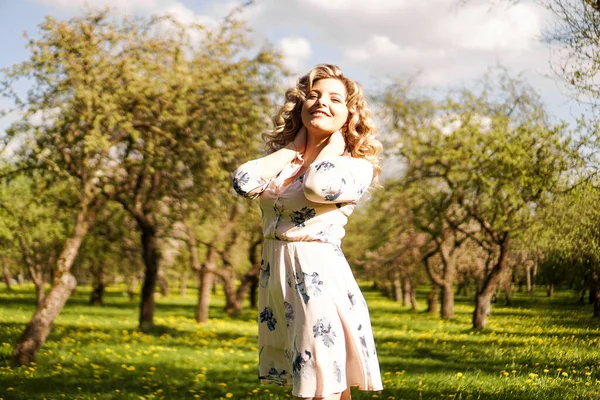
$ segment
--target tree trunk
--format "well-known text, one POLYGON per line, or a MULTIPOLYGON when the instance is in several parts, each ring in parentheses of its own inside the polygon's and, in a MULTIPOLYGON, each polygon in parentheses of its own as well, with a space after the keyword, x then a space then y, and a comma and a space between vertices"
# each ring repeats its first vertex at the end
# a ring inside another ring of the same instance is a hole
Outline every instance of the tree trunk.
POLYGON ((98 281, 94 286, 91 295, 90 300, 90 304, 93 305, 103 305, 103 296, 105 291, 105 287, 106 287, 104 283, 100 281, 98 281))
POLYGON ((36 302, 37 308, 40 308, 43 302, 45 294, 45 278, 43 269, 41 266, 39 253, 34 253, 25 239, 24 231, 18 230, 17 234, 22 253, 22 257, 29 273, 29 275, 35 286, 36 302))
POLYGON ((198 302, 196 312, 196 320, 200 323, 208 322, 211 291, 214 281, 214 273, 211 271, 214 267, 216 255, 216 249, 211 246, 208 251, 207 257, 204 264, 199 271, 199 279, 198 302))
POLYGON ((101 261, 96 267, 91 270, 93 277, 94 284, 90 299, 90 305, 103 305, 103 296, 105 289, 105 285, 103 281, 104 275, 104 266, 101 261))
POLYGON ((130 277, 130 281, 127 289, 127 293, 130 301, 134 301, 135 294, 137 287, 138 283, 138 279, 136 275, 134 274, 130 277))
POLYGON ((411 281, 405 277, 404 278, 402 284, 403 293, 402 302, 403 307, 409 307, 411 303, 411 287, 412 289, 411 281))
POLYGON ((527 293, 530 294, 532 293, 532 280, 531 276, 532 272, 533 269, 531 265, 528 264, 526 267, 526 279, 527 289, 527 293))
POLYGON ((39 308, 43 305, 44 299, 46 294, 45 293, 45 286, 43 282, 41 282, 41 284, 38 280, 36 284, 35 282, 36 303, 36 307, 39 308))
POLYGON ((446 283, 441 286, 441 310, 440 315, 442 319, 454 319, 454 314, 453 310, 454 308, 454 297, 453 288, 450 283, 446 283))
POLYGON ((512 285, 511 283, 507 283, 505 286, 504 290, 505 296, 505 306, 509 306, 511 303, 511 299, 512 285))
POLYGON ((196 318, 197 322, 201 323, 205 323, 208 321, 209 313, 209 309, 211 293, 211 289, 213 285, 214 279, 214 274, 208 270, 208 268, 204 267, 199 274, 200 278, 199 277, 200 282, 198 294, 199 295, 196 313, 196 318))
POLYGON ((139 324, 139 328, 142 332, 146 332, 153 327, 153 319, 155 307, 155 302, 154 295, 157 282, 159 261, 160 255, 157 242, 155 227, 146 220, 137 219, 138 225, 141 231, 142 246, 143 254, 143 259, 145 267, 145 273, 144 282, 142 287, 139 324))
POLYGON ((3 279, 5 283, 7 290, 10 291, 12 290, 12 276, 8 267, 8 263, 6 255, 2 255, 3 273, 3 279))
POLYGON ((12 362, 21 365, 27 364, 34 361, 36 356, 49 333, 55 319, 63 308, 67 300, 76 286, 76 281, 70 270, 77 255, 83 240, 96 214, 84 208, 78 212, 73 234, 70 238, 66 240, 58 260, 56 274, 50 290, 41 306, 37 308, 34 314, 17 343, 12 356, 12 362))
POLYGON ((413 311, 417 311, 418 310, 418 306, 416 296, 416 288, 412 287, 414 288, 411 288, 411 297, 410 295, 411 301, 411 308, 413 311))
POLYGON ((160 290, 160 293, 162 297, 169 297, 170 293, 169 283, 164 274, 160 273, 159 273, 157 277, 157 282, 159 286, 160 290))
POLYGON ((241 312, 241 305, 238 301, 236 294, 235 276, 234 274, 233 267, 229 265, 225 267, 221 274, 219 275, 223 282, 223 286, 226 302, 224 310, 227 314, 233 314, 241 312))
MULTIPOLYGON (((251 298, 252 296, 252 289, 255 283, 258 285, 259 280, 260 264, 256 266, 245 274, 236 292, 236 301, 240 308, 238 311, 241 311, 243 302, 250 291, 251 298)), ((252 297, 251 299, 251 305, 252 303, 252 297)))
POLYGON ((24 273, 22 269, 21 267, 17 275, 17 281, 19 285, 23 285, 25 282, 25 278, 24 273))
POLYGON ((487 325, 487 315, 489 314, 490 310, 493 293, 482 292, 477 294, 475 299, 476 304, 473 316, 473 329, 484 329, 487 325))
POLYGON ((437 314, 438 312, 438 302, 439 290, 439 286, 433 284, 428 295, 428 299, 427 303, 428 305, 427 312, 430 314, 437 314))
POLYGON ((554 285, 552 284, 548 284, 546 285, 547 297, 551 298, 552 296, 553 298, 554 289, 554 285))
POLYGON ((536 261, 533 266, 532 272, 531 285, 531 290, 530 294, 534 295, 536 287, 537 272, 538 262, 536 261))
POLYGON ((592 302, 594 308, 593 313, 594 318, 600 318, 600 280, 598 274, 594 272, 592 276, 590 288, 590 299, 592 302))
POLYGON ((471 296, 470 295, 470 287, 469 282, 465 282, 464 285, 464 295, 467 297, 471 296))
MULTIPOLYGON (((454 314, 453 310, 454 306, 454 298, 453 285, 456 279, 456 267, 457 251, 456 241, 452 248, 444 247, 443 242, 439 242, 437 251, 441 256, 443 268, 443 277, 439 276, 434 270, 430 262, 430 257, 425 257, 425 264, 428 275, 435 287, 441 288, 441 305, 440 316, 444 319, 454 319, 454 314)), ((434 253, 430 253, 432 256, 434 253)))
POLYGON ((476 303, 473 315, 473 329, 485 329, 487 325, 487 316, 490 310, 492 298, 508 267, 507 259, 509 250, 509 233, 505 232, 503 237, 500 242, 500 251, 497 262, 491 269, 486 276, 481 289, 476 296, 476 303))
POLYGON ((249 292, 250 294, 250 303, 251 307, 256 307, 256 298, 259 281, 260 270, 262 261, 259 250, 262 243, 262 235, 259 230, 259 234, 255 237, 254 236, 249 249, 248 257, 252 265, 252 267, 244 276, 237 290, 236 297, 240 308, 249 292))
POLYGON ((256 309, 258 304, 258 296, 259 280, 257 276, 251 283, 250 290, 250 304, 251 308, 256 309))
POLYGON ((189 273, 187 270, 181 273, 180 278, 180 296, 185 298, 187 291, 188 277, 189 273))
POLYGON ((400 276, 400 271, 396 268, 392 273, 392 277, 393 299, 394 301, 399 302, 403 299, 403 295, 400 276))

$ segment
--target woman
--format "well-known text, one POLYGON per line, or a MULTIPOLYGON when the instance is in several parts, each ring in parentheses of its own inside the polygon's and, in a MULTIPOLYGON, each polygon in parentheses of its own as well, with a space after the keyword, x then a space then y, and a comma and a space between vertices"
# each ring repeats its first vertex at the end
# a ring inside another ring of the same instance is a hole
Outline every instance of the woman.
POLYGON ((260 196, 260 204, 263 215, 264 246, 259 288, 259 377, 261 381, 293 386, 293 395, 297 398, 330 399, 350 399, 350 386, 357 386, 362 390, 382 390, 382 385, 366 302, 339 247, 345 232, 344 227, 358 200, 380 172, 378 156, 381 146, 374 138, 375 131, 368 107, 359 84, 345 77, 336 65, 318 65, 298 81, 297 86, 287 91, 285 104, 274 119, 275 129, 266 136, 268 156, 242 164, 234 173, 233 186, 239 194, 253 198, 260 196))

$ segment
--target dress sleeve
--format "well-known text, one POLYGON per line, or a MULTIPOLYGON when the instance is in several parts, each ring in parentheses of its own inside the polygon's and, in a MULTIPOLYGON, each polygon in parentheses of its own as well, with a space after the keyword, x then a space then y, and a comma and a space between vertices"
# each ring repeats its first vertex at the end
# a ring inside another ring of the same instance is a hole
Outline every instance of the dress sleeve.
POLYGON ((245 163, 240 166, 234 171, 232 181, 234 190, 240 195, 254 199, 258 197, 266 188, 271 180, 263 180, 260 173, 261 169, 261 159, 255 159, 257 160, 252 160, 245 163))
POLYGON ((305 174, 303 188, 305 196, 309 201, 320 203, 334 203, 353 202, 358 201, 363 194, 370 185, 373 178, 373 168, 370 162, 364 159, 339 156, 331 159, 318 161, 310 165, 305 174))

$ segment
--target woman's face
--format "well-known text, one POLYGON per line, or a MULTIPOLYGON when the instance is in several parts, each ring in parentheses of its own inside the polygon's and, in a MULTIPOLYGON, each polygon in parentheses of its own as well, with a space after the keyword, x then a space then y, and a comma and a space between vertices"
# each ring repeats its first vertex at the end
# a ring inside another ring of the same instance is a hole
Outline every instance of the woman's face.
POLYGON ((343 83, 337 79, 329 78, 317 80, 314 84, 311 90, 308 94, 302 108, 301 115, 302 121, 308 132, 325 134, 329 135, 341 129, 347 121, 348 117, 348 109, 346 103, 347 92, 343 83))

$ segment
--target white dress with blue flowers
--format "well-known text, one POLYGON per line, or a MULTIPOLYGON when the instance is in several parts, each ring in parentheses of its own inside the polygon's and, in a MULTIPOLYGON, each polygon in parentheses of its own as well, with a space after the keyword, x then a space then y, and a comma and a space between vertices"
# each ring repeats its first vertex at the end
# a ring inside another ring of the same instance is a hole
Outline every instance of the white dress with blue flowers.
POLYGON ((239 194, 253 198, 259 197, 263 218, 264 246, 259 288, 259 379, 264 382, 293 386, 293 395, 299 397, 323 397, 343 391, 349 386, 357 386, 362 390, 383 390, 367 305, 340 247, 345 231, 344 227, 358 200, 371 183, 373 168, 367 160, 342 156, 313 163, 303 174, 284 187, 284 181, 297 174, 302 165, 302 160, 299 156, 273 179, 264 181, 260 175, 260 159, 247 162, 234 171, 233 186, 239 194))

